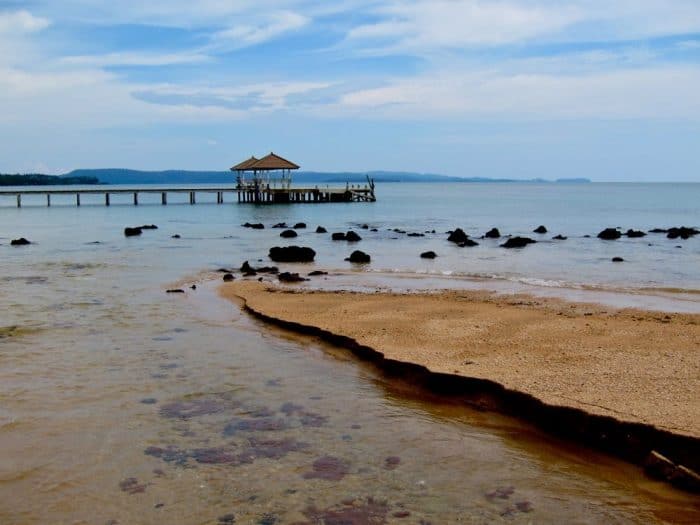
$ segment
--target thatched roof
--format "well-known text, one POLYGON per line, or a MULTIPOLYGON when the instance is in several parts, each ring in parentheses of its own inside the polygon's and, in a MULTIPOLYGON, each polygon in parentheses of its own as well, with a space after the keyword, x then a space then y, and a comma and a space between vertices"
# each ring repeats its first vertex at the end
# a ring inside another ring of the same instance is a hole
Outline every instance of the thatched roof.
POLYGON ((257 157, 252 156, 252 157, 236 165, 231 168, 231 171, 241 171, 249 169, 260 159, 255 158, 257 157))
POLYGON ((286 170, 294 170, 299 169, 299 166, 271 152, 270 154, 258 160, 254 157, 242 162, 230 169, 233 171, 257 171, 286 170))

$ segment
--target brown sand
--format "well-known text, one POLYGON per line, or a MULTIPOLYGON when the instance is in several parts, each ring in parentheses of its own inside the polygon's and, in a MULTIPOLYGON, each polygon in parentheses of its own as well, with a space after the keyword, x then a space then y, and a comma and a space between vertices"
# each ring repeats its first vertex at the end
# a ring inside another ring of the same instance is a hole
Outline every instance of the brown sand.
POLYGON ((222 294, 229 299, 243 299, 251 309, 271 317, 318 328, 351 338, 384 354, 386 358, 420 364, 433 371, 495 381, 510 389, 530 394, 548 404, 572 407, 624 421, 647 424, 679 434, 700 438, 700 315, 672 314, 608 308, 521 296, 507 296, 460 291, 431 294, 402 294, 304 291, 278 287, 263 283, 240 281, 223 285, 222 294))

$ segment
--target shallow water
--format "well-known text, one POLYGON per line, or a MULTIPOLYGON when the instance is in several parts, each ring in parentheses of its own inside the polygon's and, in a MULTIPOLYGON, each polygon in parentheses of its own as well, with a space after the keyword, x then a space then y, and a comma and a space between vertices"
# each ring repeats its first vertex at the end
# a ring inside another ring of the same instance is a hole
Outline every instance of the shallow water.
MULTIPOLYGON (((194 206, 99 206, 3 209, 1 238, 27 237, 37 244, 22 248, 0 246, 3 268, 0 296, 0 523, 231 523, 230 513, 238 523, 473 523, 495 522, 604 523, 697 522, 700 515, 698 499, 644 477, 639 469, 591 451, 552 440, 524 424, 494 414, 478 412, 388 378, 337 349, 264 326, 242 314, 237 306, 217 298, 214 288, 220 277, 208 272, 263 257, 279 231, 255 232, 240 228, 241 221, 292 222, 320 213, 328 229, 349 227, 349 214, 388 213, 365 205, 267 208, 202 205, 194 206), (161 227, 133 240, 122 237, 123 226, 154 223, 161 227), (181 285, 188 293, 167 296, 165 289, 181 285)), ((345 268, 343 248, 310 232, 299 243, 319 248, 319 266, 345 268)), ((357 247, 393 258, 394 246, 368 235, 357 247)), ((396 244, 412 254, 421 239, 404 239, 396 244)))

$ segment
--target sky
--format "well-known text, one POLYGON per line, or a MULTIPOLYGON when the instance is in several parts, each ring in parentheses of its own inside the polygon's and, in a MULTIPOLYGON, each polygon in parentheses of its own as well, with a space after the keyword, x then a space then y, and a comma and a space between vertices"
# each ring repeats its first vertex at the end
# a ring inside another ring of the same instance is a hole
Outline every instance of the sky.
POLYGON ((395 170, 471 177, 550 178, 584 177, 602 181, 700 181, 700 0, 353 0, 0 0, 0 172, 64 173, 77 168, 118 167, 140 169, 224 170, 244 159, 274 151, 311 171, 395 170))

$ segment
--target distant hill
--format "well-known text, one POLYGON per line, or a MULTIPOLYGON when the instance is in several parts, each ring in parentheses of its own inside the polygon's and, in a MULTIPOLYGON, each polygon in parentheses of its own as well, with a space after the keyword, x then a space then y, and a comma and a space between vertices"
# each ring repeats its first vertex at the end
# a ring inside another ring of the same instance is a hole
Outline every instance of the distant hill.
POLYGON ((100 183, 97 177, 91 176, 57 176, 38 174, 0 174, 0 186, 48 185, 92 185, 100 183))
MULTIPOLYGON (((110 184, 209 184, 230 183, 235 181, 235 174, 229 171, 191 171, 177 170, 155 171, 145 171, 125 169, 79 169, 62 176, 71 178, 80 177, 98 178, 101 183, 110 184)), ((525 181, 513 179, 493 179, 481 177, 462 178, 435 174, 384 171, 356 172, 322 172, 300 171, 293 173, 293 180, 297 183, 364 183, 368 175, 377 182, 480 182, 485 183, 508 182, 553 182, 543 179, 534 179, 525 181)), ((557 183, 582 183, 591 182, 587 179, 556 179, 557 183)))

